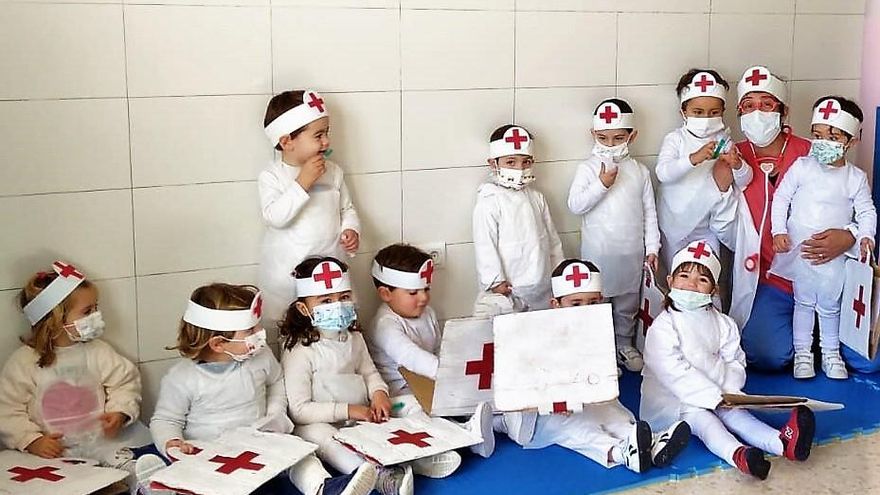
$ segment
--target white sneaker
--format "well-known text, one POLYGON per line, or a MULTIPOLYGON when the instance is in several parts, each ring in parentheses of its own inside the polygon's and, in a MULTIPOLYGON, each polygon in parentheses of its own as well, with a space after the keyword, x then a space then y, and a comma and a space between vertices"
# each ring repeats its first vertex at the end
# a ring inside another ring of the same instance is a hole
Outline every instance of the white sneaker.
POLYGON ((135 461, 134 473, 137 481, 136 486, 135 493, 139 495, 153 495, 166 494, 170 495, 175 492, 166 490, 154 490, 150 488, 150 483, 149 478, 156 472, 166 467, 166 464, 160 457, 153 454, 145 454, 135 461))
POLYGON ((537 420, 537 412, 511 412, 503 414, 503 420, 506 425, 509 438, 520 445, 523 446, 532 441, 537 420))
POLYGON ((795 379, 808 379, 816 376, 814 365, 813 356, 813 352, 796 352, 794 356, 793 375, 795 379))
POLYGON ((479 434, 484 442, 469 447, 471 451, 484 458, 490 457, 495 449, 495 438, 493 428, 493 411, 491 405, 485 402, 481 402, 476 408, 474 413, 464 427, 471 432, 479 434))
POLYGON ((400 466, 380 467, 378 473, 375 488, 381 495, 414 495, 414 478, 412 468, 408 465, 400 466))
POLYGON ((848 373, 845 364, 840 355, 839 352, 831 352, 827 353, 823 352, 822 355, 822 365, 821 363, 822 370, 829 379, 843 380, 848 378, 848 373))
POLYGON ((617 354, 617 361, 627 369, 632 372, 640 372, 644 365, 643 358, 640 352, 635 347, 626 345, 622 345, 618 347, 617 354))
POLYGON ((650 427, 646 421, 639 421, 633 425, 633 428, 623 447, 623 457, 624 465, 633 472, 642 473, 646 471, 651 464, 652 440, 652 433, 650 427))
POLYGON ((444 478, 455 472, 461 464, 461 457, 456 451, 452 450, 411 461, 412 471, 416 474, 431 478, 444 478))
POLYGON ((651 451, 652 465, 659 467, 667 466, 679 453, 685 449, 689 441, 691 434, 691 430, 688 424, 682 421, 677 421, 667 429, 661 433, 654 439, 651 451))
POLYGON ((372 491, 376 483, 378 474, 376 466, 370 463, 365 462, 358 467, 352 474, 325 479, 324 484, 320 492, 323 495, 367 495, 372 491))

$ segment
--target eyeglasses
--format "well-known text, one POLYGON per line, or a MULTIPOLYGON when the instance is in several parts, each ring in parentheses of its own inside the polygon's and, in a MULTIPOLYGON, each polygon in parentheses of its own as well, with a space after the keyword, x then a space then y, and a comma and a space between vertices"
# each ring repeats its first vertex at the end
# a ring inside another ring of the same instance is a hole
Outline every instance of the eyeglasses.
POLYGON ((740 112, 747 113, 756 110, 768 112, 778 111, 781 102, 771 97, 763 97, 757 98, 747 97, 740 102, 739 107, 740 112))

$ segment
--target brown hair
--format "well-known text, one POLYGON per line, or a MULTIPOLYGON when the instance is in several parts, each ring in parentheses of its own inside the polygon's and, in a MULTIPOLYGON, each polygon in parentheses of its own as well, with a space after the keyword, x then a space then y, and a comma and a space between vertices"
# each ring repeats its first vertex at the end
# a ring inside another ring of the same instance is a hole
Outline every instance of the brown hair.
MULTIPOLYGON (((223 283, 213 283, 195 289, 191 295, 190 300, 208 309, 225 310, 238 310, 250 308, 258 289, 251 285, 234 285, 223 283)), ((235 331, 217 331, 196 326, 181 319, 178 332, 177 345, 166 347, 167 350, 177 350, 181 356, 194 360, 203 356, 210 340, 215 337, 233 338, 235 331)))
MULTIPOLYGON (((93 283, 85 279, 77 288, 36 323, 32 325, 30 335, 21 339, 22 343, 34 349, 39 356, 38 366, 44 368, 53 365, 56 357, 54 341, 60 332, 64 331, 65 318, 69 312, 73 293, 83 289, 97 290, 93 283)), ((53 271, 48 272, 40 272, 32 276, 18 294, 18 303, 22 309, 55 280, 59 275, 53 271)))
MULTIPOLYGON (((681 264, 675 269, 671 275, 673 277, 682 271, 689 271, 696 267, 699 274, 709 278, 713 285, 713 291, 717 285, 717 283, 710 269, 706 266, 700 263, 689 261, 681 264)), ((664 308, 669 308, 676 309, 672 300, 668 294, 664 297, 664 308)), ((671 291, 671 286, 669 288, 671 291)))
MULTIPOLYGON (((287 111, 303 103, 304 90, 296 90, 294 91, 286 91, 274 96, 268 103, 264 118, 264 128, 273 121, 287 111)), ((304 130, 306 126, 303 126, 289 134, 290 138, 294 138, 304 130)), ((280 144, 276 143, 275 149, 281 151, 280 144)))
MULTIPOLYGON (((421 267, 427 260, 431 258, 430 255, 418 248, 408 244, 400 243, 396 243, 385 247, 378 251, 374 259, 381 266, 401 271, 414 273, 419 271, 421 267)), ((391 290, 396 288, 384 283, 373 277, 373 283, 376 288, 385 287, 391 290)))

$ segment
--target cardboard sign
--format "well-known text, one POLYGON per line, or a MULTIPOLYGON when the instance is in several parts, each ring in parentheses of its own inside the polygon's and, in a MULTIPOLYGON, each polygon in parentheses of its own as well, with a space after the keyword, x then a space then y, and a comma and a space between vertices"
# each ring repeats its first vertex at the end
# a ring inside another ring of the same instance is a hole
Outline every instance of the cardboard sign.
POLYGON ((656 284, 656 275, 650 267, 645 265, 642 272, 642 281, 640 293, 640 303, 638 312, 636 316, 636 347, 640 352, 644 352, 644 343, 647 332, 654 320, 663 310, 663 303, 665 299, 665 294, 661 288, 656 284))
POLYGON ((20 495, 48 494, 57 495, 86 495, 103 489, 126 478, 130 474, 122 470, 97 466, 95 461, 69 458, 45 459, 30 454, 12 450, 2 450, 0 454, 0 493, 20 495))
POLYGON ((591 305, 496 316, 493 325, 495 340, 495 364, 494 388, 496 411, 510 411, 537 409, 540 414, 581 411, 584 405, 612 400, 618 397, 618 386, 613 323, 610 304, 591 305))
POLYGON ((788 410, 799 405, 804 405, 814 411, 827 411, 843 409, 845 405, 837 403, 829 403, 804 397, 788 396, 772 396, 741 394, 722 394, 723 401, 720 407, 729 408, 759 409, 766 410, 778 410, 776 409, 788 410))
POLYGON ((880 328, 878 314, 880 310, 880 290, 877 290, 877 284, 880 279, 880 269, 854 259, 847 259, 845 266, 845 279, 841 302, 840 327, 840 341, 862 356, 870 360, 874 360, 880 338, 880 328))

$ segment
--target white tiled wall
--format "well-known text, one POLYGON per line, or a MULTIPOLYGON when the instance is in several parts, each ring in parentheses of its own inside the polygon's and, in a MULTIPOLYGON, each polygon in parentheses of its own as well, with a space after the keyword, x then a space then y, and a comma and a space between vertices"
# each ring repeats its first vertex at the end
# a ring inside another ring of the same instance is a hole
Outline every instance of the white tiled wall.
POLYGON ((76 263, 98 281, 109 326, 106 338, 141 365, 145 386, 145 409, 151 412, 161 375, 173 363, 175 327, 189 291, 208 281, 254 282, 261 231, 254 178, 273 154, 261 131, 263 111, 273 92, 307 85, 323 92, 332 111, 333 159, 342 164, 364 224, 362 252, 351 262, 363 317, 368 320, 378 304, 368 275, 371 257, 381 246, 403 239, 416 243, 447 242, 447 265, 439 269, 433 303, 443 319, 469 314, 475 288, 470 219, 476 185, 485 178, 485 143, 494 127, 516 120, 537 137, 538 187, 547 195, 568 255, 578 253, 578 219, 566 212, 565 195, 577 163, 589 149, 589 113, 602 98, 618 94, 635 104, 640 134, 632 152, 651 167, 663 135, 679 123, 674 83, 688 67, 712 65, 733 81, 745 67, 762 62, 790 80, 791 121, 800 134, 807 130, 810 103, 822 94, 858 95, 863 0, 21 0, 0 4, 0 86, 0 316, 7 324, 0 338, 2 363, 26 328, 14 305, 17 289, 29 275, 59 256, 76 263))

